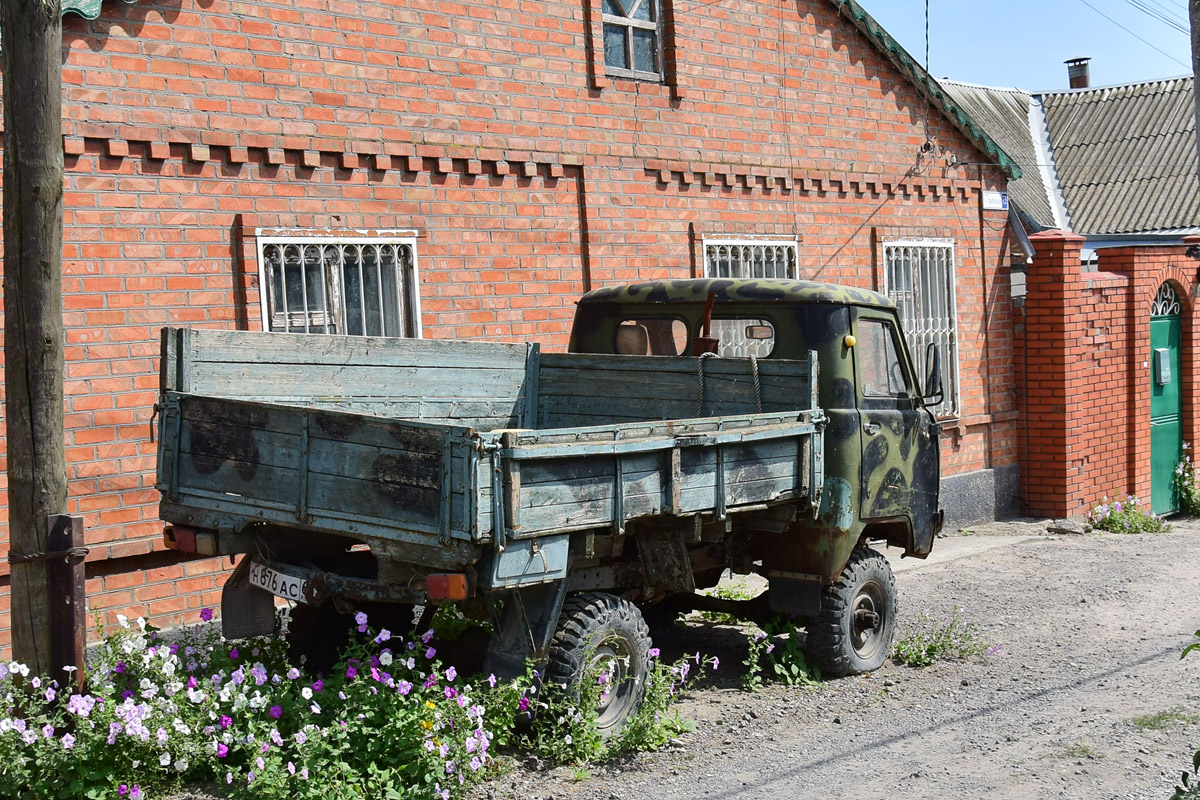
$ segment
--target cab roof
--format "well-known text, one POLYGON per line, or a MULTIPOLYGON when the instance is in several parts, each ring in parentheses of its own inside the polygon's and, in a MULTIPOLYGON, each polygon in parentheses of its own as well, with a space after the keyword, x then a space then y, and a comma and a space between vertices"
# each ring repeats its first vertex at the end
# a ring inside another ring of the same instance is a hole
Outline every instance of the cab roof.
POLYGON ((646 282, 596 289, 584 294, 579 301, 579 305, 625 303, 636 304, 705 302, 711 292, 717 302, 735 302, 778 301, 802 303, 852 305, 893 309, 895 305, 893 301, 878 292, 848 286, 801 280, 708 278, 702 279, 668 280, 646 282))

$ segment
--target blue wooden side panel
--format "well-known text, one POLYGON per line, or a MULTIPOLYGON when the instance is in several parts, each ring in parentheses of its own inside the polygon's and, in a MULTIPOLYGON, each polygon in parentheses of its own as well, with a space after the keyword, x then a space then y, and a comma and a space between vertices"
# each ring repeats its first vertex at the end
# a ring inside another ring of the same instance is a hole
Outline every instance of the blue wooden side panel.
POLYGON ((164 329, 162 390, 327 409, 392 418, 452 422, 486 430, 523 424, 529 400, 526 396, 527 366, 536 345, 210 330, 164 329))
POLYGON ((195 509, 227 520, 221 527, 235 531, 252 521, 321 528, 383 540, 422 542, 472 539, 479 535, 472 484, 478 456, 470 428, 377 418, 357 414, 168 392, 163 399, 163 435, 159 455, 158 487, 168 505, 195 509))
POLYGON ((747 359, 712 358, 708 359, 686 358, 542 353, 538 394, 539 407, 538 428, 556 428, 627 423, 635 421, 681 419, 809 409, 811 380, 809 363, 800 361, 764 359, 757 361, 758 390, 755 386, 755 366, 747 359))

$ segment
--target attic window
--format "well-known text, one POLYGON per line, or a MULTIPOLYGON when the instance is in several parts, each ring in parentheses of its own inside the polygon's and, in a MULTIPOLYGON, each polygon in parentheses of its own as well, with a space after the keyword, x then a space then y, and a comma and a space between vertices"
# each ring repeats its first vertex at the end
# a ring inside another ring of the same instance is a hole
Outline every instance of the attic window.
POLYGON ((662 16, 659 0, 602 0, 603 46, 606 73, 611 76, 634 78, 658 81, 663 81, 662 16))

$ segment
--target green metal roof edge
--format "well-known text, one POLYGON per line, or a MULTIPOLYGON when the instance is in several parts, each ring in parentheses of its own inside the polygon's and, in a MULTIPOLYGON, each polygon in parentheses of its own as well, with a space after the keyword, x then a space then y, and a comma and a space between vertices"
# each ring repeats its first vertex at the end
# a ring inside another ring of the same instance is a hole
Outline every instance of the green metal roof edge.
POLYGON ((64 16, 69 13, 75 13, 89 20, 96 19, 99 15, 101 10, 102 0, 64 0, 62 7, 62 15, 64 16))
POLYGON ((1022 177, 1022 169, 970 116, 965 109, 955 103, 938 83, 873 17, 854 0, 829 0, 847 18, 903 73, 909 78, 911 83, 938 107, 957 128, 993 159, 997 165, 1013 179, 1022 177))

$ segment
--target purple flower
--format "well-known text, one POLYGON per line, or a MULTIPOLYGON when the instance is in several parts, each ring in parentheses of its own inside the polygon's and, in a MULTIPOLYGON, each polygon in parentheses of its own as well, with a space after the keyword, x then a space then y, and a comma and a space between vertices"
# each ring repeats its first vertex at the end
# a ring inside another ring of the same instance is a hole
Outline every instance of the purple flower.
POLYGON ((530 704, 530 700, 528 696, 523 696, 520 700, 518 704, 519 711, 523 712, 528 710, 530 704))
POLYGON ((114 672, 118 674, 123 673, 127 670, 127 666, 124 662, 120 661, 114 666, 114 672))
POLYGON ((447 681, 451 682, 455 680, 457 676, 457 672, 455 667, 451 666, 447 671, 445 676, 447 681))
POLYGON ((233 721, 232 718, 226 715, 222 715, 220 718, 219 723, 221 729, 226 729, 231 726, 233 721))
POLYGON ((403 696, 408 695, 414 686, 409 682, 405 680, 401 680, 397 685, 397 691, 403 696))
POLYGON ((348 665, 346 671, 346 677, 352 680, 356 678, 358 674, 357 669, 352 665, 348 665))
POLYGON ((360 611, 355 614, 355 623, 356 623, 358 632, 365 633, 367 629, 367 624, 368 616, 363 612, 360 611))
POLYGON ((65 749, 72 749, 75 743, 75 738, 72 734, 68 733, 62 737, 62 744, 65 749))
POLYGON ((714 671, 718 669, 719 663, 719 658, 714 655, 712 663, 712 668, 714 671))
POLYGON ((233 660, 237 660, 239 656, 238 650, 234 647, 230 652, 230 658, 233 660))
POLYGON ((649 658, 660 658, 660 648, 651 648, 648 652, 649 658))
POLYGON ((376 644, 382 643, 387 641, 391 639, 391 634, 389 630, 385 628, 381 630, 374 640, 376 644))
POLYGON ((317 681, 313 683, 311 687, 313 691, 318 693, 323 691, 324 685, 323 680, 318 679, 317 681))
POLYGON ((283 708, 279 705, 275 705, 270 708, 269 713, 271 717, 277 720, 280 719, 283 714, 283 708))
POLYGON ((434 630, 430 629, 423 633, 421 637, 422 642, 426 644, 430 641, 434 634, 434 630))
POLYGON ((425 654, 425 658, 428 660, 434 658, 436 654, 436 650, 432 647, 428 647, 425 654))
POLYGON ((447 686, 444 690, 444 695, 446 699, 451 699, 457 696, 457 690, 452 687, 447 686))
POLYGON ((42 728, 43 737, 47 739, 51 738, 54 734, 54 730, 53 725, 47 724, 42 728))
POLYGON ((490 688, 495 688, 497 681, 497 677, 493 674, 489 674, 488 681, 490 688))
POLYGON ((197 688, 198 682, 194 676, 189 676, 186 686, 190 689, 194 689, 197 688))
POLYGON ((120 784, 118 788, 118 796, 123 797, 129 793, 129 787, 125 784, 120 784))
POLYGON ((216 753, 218 758, 224 758, 228 756, 229 750, 228 746, 222 743, 218 743, 216 747, 216 753))
POLYGON ((205 622, 210 622, 213 618, 214 614, 212 608, 203 608, 200 613, 201 619, 205 622))

